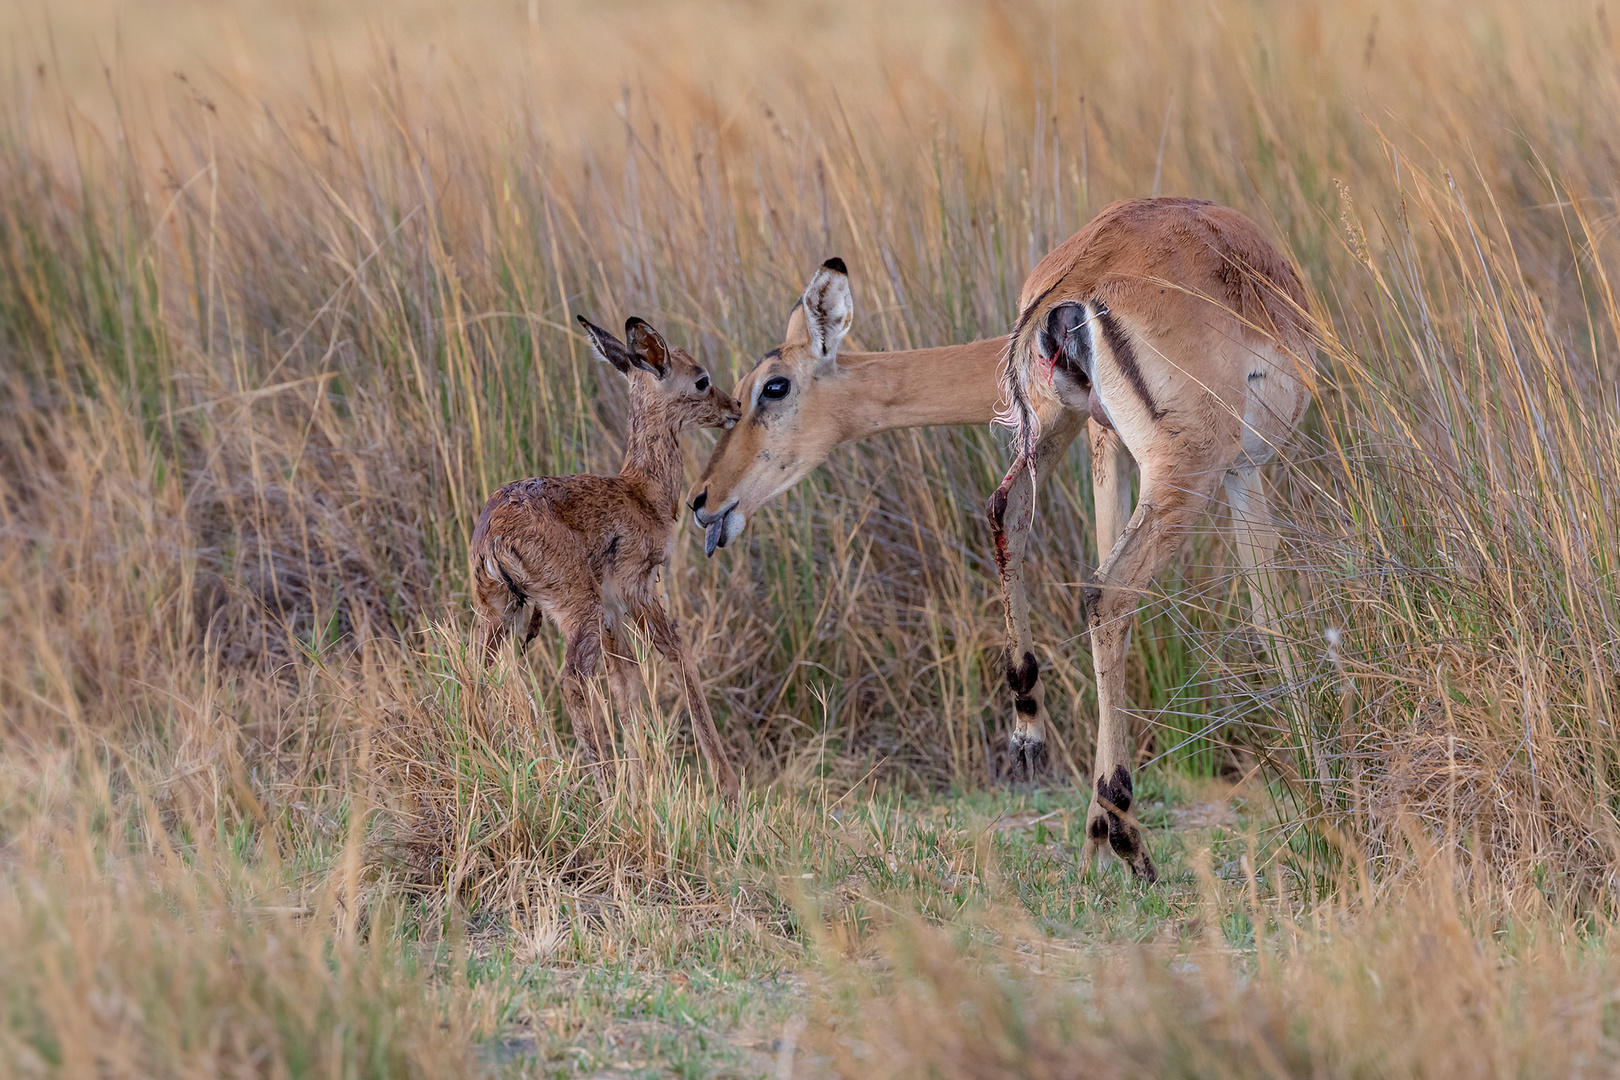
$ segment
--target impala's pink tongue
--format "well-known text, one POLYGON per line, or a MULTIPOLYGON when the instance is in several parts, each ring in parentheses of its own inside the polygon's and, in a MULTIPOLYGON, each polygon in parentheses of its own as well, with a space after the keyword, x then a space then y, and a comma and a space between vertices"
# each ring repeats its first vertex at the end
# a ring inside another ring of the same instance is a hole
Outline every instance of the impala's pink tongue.
POLYGON ((716 549, 723 545, 726 519, 728 515, 722 514, 709 523, 705 529, 705 553, 707 557, 712 557, 716 549))

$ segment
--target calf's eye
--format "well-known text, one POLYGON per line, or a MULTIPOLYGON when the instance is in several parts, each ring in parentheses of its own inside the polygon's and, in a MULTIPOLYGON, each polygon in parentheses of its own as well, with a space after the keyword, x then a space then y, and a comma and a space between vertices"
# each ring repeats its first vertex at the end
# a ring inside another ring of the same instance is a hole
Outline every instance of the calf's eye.
POLYGON ((710 378, 706 375, 699 378, 696 383, 696 390, 701 393, 707 391, 710 385, 710 378))

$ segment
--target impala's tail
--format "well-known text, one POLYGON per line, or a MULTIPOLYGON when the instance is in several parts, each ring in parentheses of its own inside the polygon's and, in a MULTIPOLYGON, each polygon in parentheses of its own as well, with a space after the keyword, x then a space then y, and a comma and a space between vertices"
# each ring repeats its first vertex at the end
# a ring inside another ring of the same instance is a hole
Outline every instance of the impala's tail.
POLYGON ((995 424, 1013 432, 1011 448, 1015 458, 1026 457, 1033 463, 1034 450, 1040 434, 1040 419, 1030 399, 1029 378, 1030 367, 1028 349, 1020 350, 1020 337, 1016 334, 1010 337, 1000 370, 1000 401, 994 417, 995 424))
POLYGON ((1016 327, 1009 338, 1000 378, 1001 399, 993 422, 1012 431, 1012 449, 1015 461, 1022 460, 1030 472, 1033 485, 1037 466, 1036 450, 1041 434, 1041 415, 1059 404, 1048 378, 1040 378, 1037 373, 1044 365, 1048 374, 1062 344, 1042 334, 1054 310, 1066 302, 1053 284, 1021 311, 1016 327))

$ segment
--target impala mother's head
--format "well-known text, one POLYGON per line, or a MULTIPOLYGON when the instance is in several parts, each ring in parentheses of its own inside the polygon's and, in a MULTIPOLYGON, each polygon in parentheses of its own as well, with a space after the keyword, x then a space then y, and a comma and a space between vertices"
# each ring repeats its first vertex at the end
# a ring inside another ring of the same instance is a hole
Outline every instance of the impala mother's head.
POLYGON ((835 446, 849 437, 855 404, 839 393, 838 349, 853 321, 854 306, 846 268, 842 260, 833 257, 817 271, 789 318, 782 345, 767 352, 733 390, 743 409, 742 418, 722 436, 688 500, 697 523, 704 528, 706 554, 738 538, 749 519, 766 501, 799 481, 823 461, 835 446))

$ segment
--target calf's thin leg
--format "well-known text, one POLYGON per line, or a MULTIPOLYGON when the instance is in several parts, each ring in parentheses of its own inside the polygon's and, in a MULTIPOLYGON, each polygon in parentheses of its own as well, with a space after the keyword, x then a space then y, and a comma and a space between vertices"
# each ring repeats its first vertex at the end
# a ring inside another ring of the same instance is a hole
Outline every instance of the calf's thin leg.
POLYGON ((502 620, 478 613, 474 639, 475 652, 484 668, 492 667, 498 656, 499 649, 507 637, 507 628, 502 620))
POLYGON ((717 733, 711 712, 697 679, 685 645, 656 601, 649 600, 636 612, 647 627, 654 646, 678 673, 682 681, 689 711, 700 750, 714 772, 717 783, 728 802, 735 803, 739 790, 739 782, 717 733))
POLYGON ((643 766, 636 744, 636 735, 644 728, 641 722, 639 669, 629 650, 629 642, 615 619, 604 628, 602 643, 607 666, 610 691, 618 717, 625 761, 632 784, 638 784, 643 766))
POLYGON ((600 796, 607 798, 609 790, 604 772, 606 757, 612 750, 611 740, 605 724, 600 722, 589 696, 589 683, 594 678, 601 660, 601 627, 599 614, 571 621, 564 631, 567 647, 562 683, 564 701, 576 735, 593 767, 593 774, 600 796))

